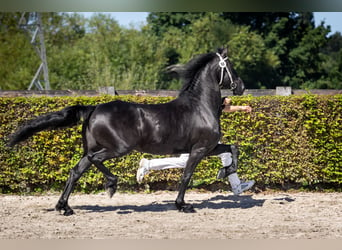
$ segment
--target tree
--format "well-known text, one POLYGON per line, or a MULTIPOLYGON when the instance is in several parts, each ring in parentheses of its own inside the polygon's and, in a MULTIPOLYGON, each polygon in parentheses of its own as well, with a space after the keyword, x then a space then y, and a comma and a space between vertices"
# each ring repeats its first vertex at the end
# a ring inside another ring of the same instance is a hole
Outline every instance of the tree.
POLYGON ((167 33, 169 29, 169 28, 173 27, 179 29, 183 31, 187 31, 189 25, 193 23, 194 21, 199 19, 203 17, 205 14, 205 12, 150 12, 147 18, 147 23, 151 26, 151 30, 153 31, 155 35, 160 36, 164 35, 166 31, 167 33))
POLYGON ((287 85, 300 88, 306 82, 316 81, 323 77, 324 72, 320 66, 324 59, 319 53, 318 46, 324 46, 327 28, 323 27, 315 29, 313 16, 312 12, 278 12, 256 13, 230 13, 226 12, 210 13, 201 12, 197 13, 151 13, 148 20, 152 26, 153 31, 168 42, 173 51, 170 55, 182 62, 190 57, 195 53, 203 53, 228 43, 232 48, 232 54, 237 67, 241 72, 249 87, 261 87, 274 88, 279 85, 287 85), (240 28, 240 34, 236 35, 233 24, 244 28, 240 28), (174 48, 172 40, 178 40, 175 36, 182 37, 174 48), (314 56, 317 62, 311 62, 314 56), (310 39, 316 42, 310 44, 310 39), (304 68, 307 64, 310 68, 304 68))
MULTIPOLYGON (((195 55, 214 51, 218 48, 226 45, 237 28, 229 22, 224 20, 216 13, 209 12, 201 15, 203 17, 198 19, 193 18, 191 23, 187 24, 187 29, 181 29, 174 26, 168 26, 168 30, 163 35, 159 37, 160 42, 159 46, 163 54, 167 59, 163 66, 166 67, 172 64, 181 63, 185 63, 195 55)), ((163 74, 159 74, 158 88, 165 88, 180 89, 180 83, 163 74)))
POLYGON ((304 35, 298 46, 292 50, 289 54, 289 63, 292 65, 289 77, 284 80, 287 84, 295 88, 300 88, 311 87, 311 83, 327 77, 323 69, 322 65, 324 58, 320 52, 321 48, 325 46, 327 41, 327 35, 329 31, 322 25, 316 28, 311 29, 304 35))
POLYGON ((92 57, 89 63, 90 74, 92 79, 94 79, 95 86, 114 86, 119 89, 155 89, 158 74, 161 69, 161 56, 158 51, 157 40, 155 36, 150 30, 149 26, 144 27, 140 30, 121 28, 118 23, 109 16, 100 14, 91 18, 89 25, 90 32, 87 37, 91 45, 88 50, 92 57))
POLYGON ((255 32, 252 31, 248 31, 248 27, 240 27, 240 31, 236 33, 228 43, 232 61, 236 70, 245 83, 247 88, 269 88, 277 84, 279 79, 276 73, 276 70, 280 63, 278 56, 271 50, 267 48, 265 43, 261 36, 255 32))
POLYGON ((273 25, 278 22, 281 18, 285 18, 290 19, 294 18, 295 12, 222 12, 222 19, 229 20, 233 23, 240 26, 249 26, 250 30, 258 33, 262 35, 262 36, 266 36, 271 30, 273 25))
POLYGON ((0 89, 27 89, 37 69, 37 65, 39 65, 39 59, 23 30, 20 29, 19 24, 21 13, 17 12, 11 13, 7 12, 5 13, 0 13, 0 44, 1 42, 0 51, 0 79, 1 85, 0 89))
POLYGON ((324 62, 322 66, 327 76, 326 79, 322 80, 315 84, 314 88, 321 88, 338 89, 342 89, 342 36, 340 32, 336 32, 328 38, 326 46, 321 49, 324 57, 324 62))
MULTIPOLYGON (((280 85, 287 85, 296 88, 341 88, 342 50, 342 38, 340 32, 328 37, 330 29, 322 24, 315 28, 312 12, 277 12, 255 13, 203 12, 151 12, 147 19, 148 23, 138 29, 121 27, 110 15, 98 14, 88 19, 77 14, 61 13, 43 13, 42 17, 44 27, 50 82, 53 89, 96 89, 102 86, 114 86, 118 89, 179 89, 181 83, 164 74, 163 69, 172 64, 185 63, 195 55, 215 50, 219 47, 229 47, 229 55, 238 73, 245 82, 248 88, 274 88, 280 85)), ((24 32, 17 26, 22 13, 0 13, 0 80, 2 89, 26 89, 36 71, 39 60, 24 32)))

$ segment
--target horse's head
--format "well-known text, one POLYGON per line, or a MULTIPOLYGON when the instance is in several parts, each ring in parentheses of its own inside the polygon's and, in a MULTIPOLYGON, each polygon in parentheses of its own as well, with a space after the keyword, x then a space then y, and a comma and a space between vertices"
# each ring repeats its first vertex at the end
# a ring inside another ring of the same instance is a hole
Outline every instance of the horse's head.
POLYGON ((244 92, 245 88, 244 83, 240 77, 237 74, 228 58, 227 53, 227 49, 219 49, 217 53, 216 52, 219 69, 219 84, 221 88, 231 89, 234 95, 242 95, 244 92))
POLYGON ((245 89, 244 83, 241 79, 237 74, 228 58, 227 53, 227 49, 219 49, 216 53, 212 53, 214 52, 199 55, 190 60, 187 64, 177 65, 172 65, 166 68, 166 72, 170 74, 175 77, 178 77, 183 80, 183 86, 180 92, 194 91, 199 88, 193 88, 201 81, 205 86, 210 81, 214 80, 213 84, 218 84, 220 88, 231 89, 234 95, 242 95, 245 89), (201 79, 202 80, 198 81, 199 74, 201 74, 201 79), (207 68, 204 66, 208 66, 208 70, 203 70, 207 68))

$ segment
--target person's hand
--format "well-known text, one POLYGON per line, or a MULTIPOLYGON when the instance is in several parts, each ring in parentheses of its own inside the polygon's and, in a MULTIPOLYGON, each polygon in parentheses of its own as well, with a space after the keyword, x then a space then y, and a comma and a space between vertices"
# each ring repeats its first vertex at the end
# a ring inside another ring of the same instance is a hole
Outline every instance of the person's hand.
POLYGON ((247 112, 251 112, 252 110, 253 109, 249 106, 245 106, 244 111, 247 112))
POLYGON ((225 98, 223 104, 226 105, 230 105, 231 103, 231 99, 229 98, 225 98))

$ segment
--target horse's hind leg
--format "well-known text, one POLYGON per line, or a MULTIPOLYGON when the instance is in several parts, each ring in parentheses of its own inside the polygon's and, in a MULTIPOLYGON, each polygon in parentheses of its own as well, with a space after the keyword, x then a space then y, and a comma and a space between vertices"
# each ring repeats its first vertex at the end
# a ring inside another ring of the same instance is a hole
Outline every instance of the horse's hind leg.
POLYGON ((104 151, 104 149, 90 156, 89 154, 88 158, 90 162, 91 161, 105 176, 107 180, 105 187, 110 198, 113 196, 116 191, 118 178, 109 171, 109 169, 104 166, 103 162, 108 159, 109 159, 113 157, 108 156, 105 149, 104 151))
POLYGON ((63 192, 55 208, 58 211, 64 210, 64 216, 68 216, 73 214, 73 210, 69 207, 68 202, 69 197, 74 188, 77 181, 86 170, 90 167, 92 163, 86 158, 88 157, 83 157, 77 164, 70 172, 70 175, 67 181, 63 192))
POLYGON ((94 165, 105 175, 107 179, 107 183, 105 184, 105 188, 110 198, 112 198, 112 197, 116 191, 117 187, 117 183, 118 179, 117 176, 113 175, 103 164, 102 162, 95 162, 94 165))

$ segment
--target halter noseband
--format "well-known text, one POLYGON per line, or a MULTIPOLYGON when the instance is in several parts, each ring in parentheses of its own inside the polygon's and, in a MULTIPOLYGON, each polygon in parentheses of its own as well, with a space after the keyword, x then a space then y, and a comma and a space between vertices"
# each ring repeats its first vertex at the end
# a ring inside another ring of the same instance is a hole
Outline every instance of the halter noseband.
POLYGON ((224 73, 224 68, 228 74, 229 77, 231 82, 230 83, 231 90, 235 89, 237 87, 233 80, 232 76, 227 66, 226 61, 229 58, 227 57, 224 58, 218 53, 215 54, 220 58, 219 65, 221 69, 221 75, 219 85, 220 87, 222 84, 224 73))

